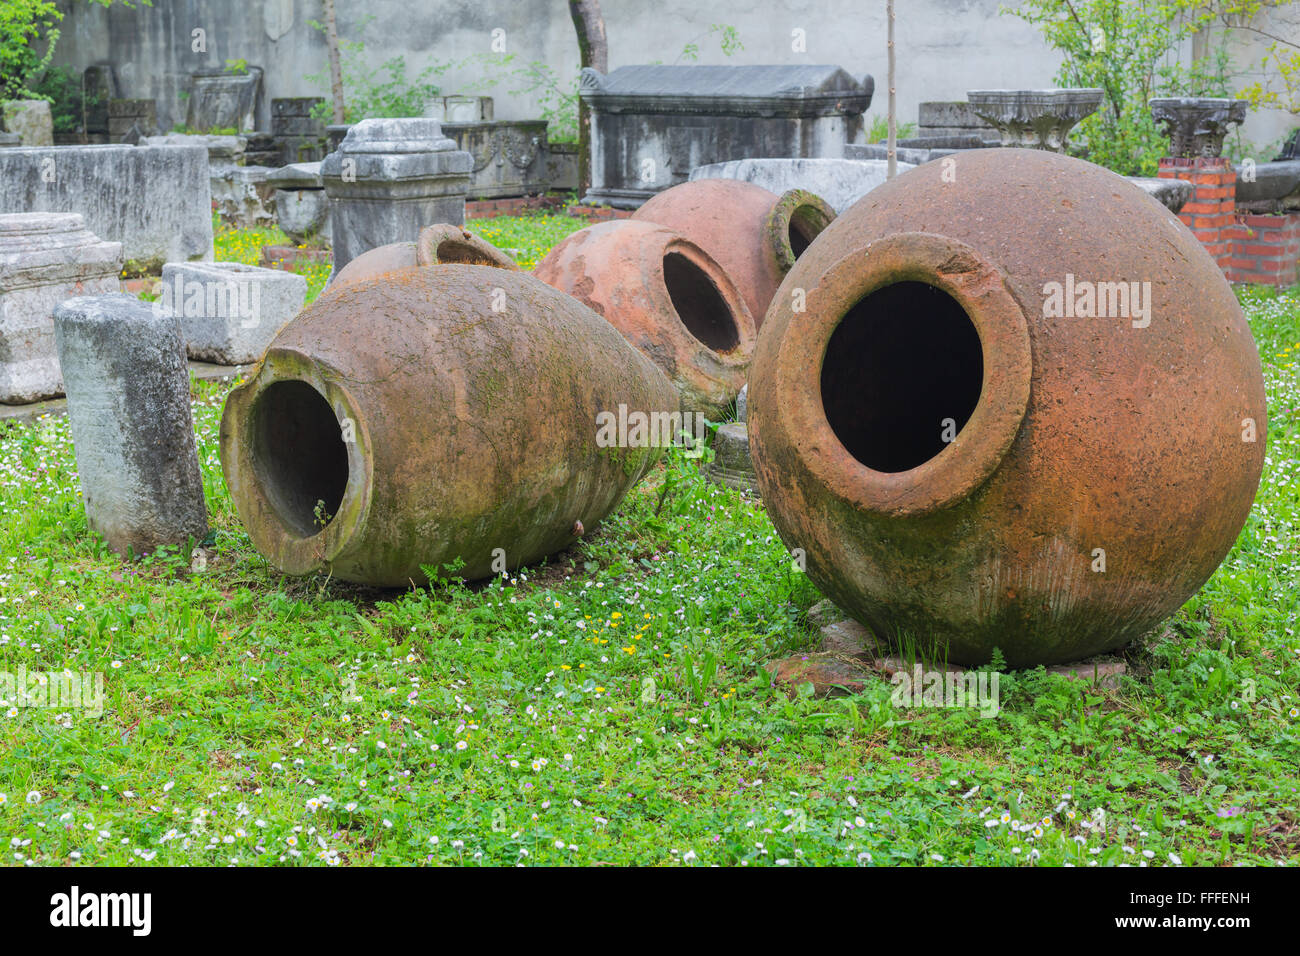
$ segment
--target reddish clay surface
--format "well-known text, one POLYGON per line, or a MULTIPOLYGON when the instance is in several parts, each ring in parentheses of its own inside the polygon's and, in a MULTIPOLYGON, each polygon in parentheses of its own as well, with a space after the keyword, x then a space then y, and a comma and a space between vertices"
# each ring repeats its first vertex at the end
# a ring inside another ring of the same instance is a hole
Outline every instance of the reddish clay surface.
POLYGON ((682 411, 703 413, 720 421, 745 383, 756 334, 753 319, 738 290, 718 263, 698 246, 665 227, 632 219, 597 224, 575 232, 551 250, 533 273, 544 282, 575 297, 607 319, 624 337, 663 370, 679 391, 682 411))
POLYGON ((632 219, 664 225, 698 245, 723 267, 744 297, 757 326, 761 328, 768 306, 780 283, 800 254, 835 217, 834 211, 823 199, 803 190, 791 190, 780 196, 762 187, 740 180, 706 179, 682 183, 655 195, 633 214, 632 219))
POLYGON ((257 549, 277 567, 291 575, 325 571, 346 580, 385 587, 424 583, 424 568, 465 562, 455 574, 470 579, 492 575, 498 556, 511 569, 567 547, 599 523, 658 458, 659 447, 603 447, 598 440, 599 413, 675 406, 676 393, 661 372, 588 308, 523 272, 451 264, 403 269, 348 283, 321 296, 279 332, 259 365, 227 401, 221 427, 222 465, 235 506, 257 549))
POLYGON ((1258 353, 1239 305, 1216 264, 1178 219, 1117 175, 1085 162, 1027 148, 959 152, 952 164, 928 163, 871 192, 831 225, 798 260, 774 300, 759 339, 751 375, 749 423, 753 459, 765 503, 786 545, 804 550, 809 576, 828 596, 884 638, 929 649, 959 665, 983 664, 996 646, 1014 666, 1075 661, 1128 643, 1158 624, 1197 591, 1227 554, 1249 513, 1262 471, 1267 413, 1258 353), (1138 283, 1128 308, 1112 283, 1138 283), (806 312, 792 308, 796 288, 806 295, 806 312))

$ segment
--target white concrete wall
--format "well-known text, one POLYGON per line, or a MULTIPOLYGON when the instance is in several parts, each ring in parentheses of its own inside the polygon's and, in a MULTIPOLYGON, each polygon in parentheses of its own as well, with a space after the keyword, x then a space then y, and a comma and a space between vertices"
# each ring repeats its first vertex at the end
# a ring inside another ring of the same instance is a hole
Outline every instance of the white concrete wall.
MULTIPOLYGON (((323 17, 320 0, 153 0, 153 7, 103 9, 80 0, 59 0, 66 13, 57 60, 79 67, 102 60, 114 60, 124 96, 160 99, 160 121, 168 126, 184 120, 184 104, 177 96, 192 69, 223 65, 227 58, 241 58, 266 70, 267 97, 321 95, 327 91, 304 80, 307 74, 326 73, 324 38, 307 23, 323 17), (207 54, 191 52, 191 30, 207 30, 207 54)), ((677 62, 686 43, 700 44, 699 63, 832 63, 858 74, 869 71, 877 80, 877 99, 870 112, 882 116, 886 106, 886 0, 603 0, 612 67, 634 63, 677 62), (714 23, 734 25, 745 48, 728 59, 708 31, 714 23), (805 30, 807 52, 792 51, 793 30, 805 30)), ((490 56, 494 29, 504 30, 507 50, 516 55, 516 65, 540 60, 568 79, 576 74, 578 53, 566 2, 552 0, 337 0, 342 36, 363 41, 374 64, 402 54, 412 75, 429 62, 463 62, 475 54, 490 56)), ((914 120, 921 100, 963 99, 967 89, 1050 86, 1059 62, 1035 28, 999 11, 1000 0, 897 0, 898 98, 901 119, 914 120)), ((508 81, 490 90, 472 90, 483 69, 470 65, 444 73, 441 84, 445 92, 487 92, 496 97, 497 119, 536 118, 540 113, 534 97, 510 94, 508 81)), ((1251 115, 1245 135, 1263 145, 1296 125, 1295 118, 1276 113, 1251 115)), ((1272 29, 1300 36, 1299 8, 1273 18, 1272 29)), ((1255 39, 1242 45, 1237 63, 1257 63, 1264 44, 1255 39)))

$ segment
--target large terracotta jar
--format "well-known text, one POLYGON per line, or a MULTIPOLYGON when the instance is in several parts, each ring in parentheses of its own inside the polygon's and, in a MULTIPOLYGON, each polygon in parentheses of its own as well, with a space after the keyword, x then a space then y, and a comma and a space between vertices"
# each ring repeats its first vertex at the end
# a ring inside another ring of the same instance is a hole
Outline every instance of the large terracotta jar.
POLYGON ((740 293, 723 268, 703 249, 664 226, 632 220, 615 220, 576 231, 552 249, 533 271, 539 279, 579 299, 618 329, 629 342, 661 368, 679 391, 682 412, 701 413, 713 420, 722 420, 745 384, 756 335, 755 323, 740 293))
POLYGON ((787 546, 802 549, 810 577, 827 595, 881 635, 961 664, 984 664, 996 646, 1013 666, 1070 661, 1118 647, 1143 635, 1194 594, 1223 560, 1247 518, 1262 470, 1267 412, 1258 353, 1240 307, 1214 260, 1175 216, 1121 177, 1095 165, 1041 150, 995 149, 965 152, 919 167, 870 192, 817 238, 786 277, 760 334, 751 376, 749 427, 758 483, 773 520, 787 546), (806 312, 792 307, 802 289, 806 312))
POLYGON ((761 328, 771 298, 798 257, 835 217, 834 211, 822 198, 803 190, 789 190, 780 196, 756 184, 738 180, 705 179, 681 183, 653 196, 634 213, 632 219, 664 225, 696 244, 718 262, 741 292, 757 326, 761 328))
POLYGON ((569 546, 610 512, 657 458, 663 445, 644 433, 636 441, 600 440, 602 417, 619 416, 620 409, 675 410, 678 396, 665 377, 609 324, 578 302, 524 273, 480 266, 451 264, 400 269, 342 285, 317 299, 279 332, 247 382, 230 393, 221 424, 222 464, 228 487, 254 545, 274 566, 292 575, 324 570, 343 580, 390 587, 424 583, 426 568, 458 567, 453 573, 471 579, 527 564, 569 546))

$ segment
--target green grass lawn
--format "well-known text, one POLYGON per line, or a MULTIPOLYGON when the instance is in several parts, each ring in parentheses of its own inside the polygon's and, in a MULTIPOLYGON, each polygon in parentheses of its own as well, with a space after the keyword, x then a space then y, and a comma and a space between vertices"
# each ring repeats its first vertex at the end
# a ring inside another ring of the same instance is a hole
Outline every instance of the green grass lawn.
MULTIPOLYGON (((192 567, 188 553, 165 552, 125 565, 86 532, 66 419, 0 426, 0 671, 103 672, 103 715, 14 706, 0 707, 0 831, 10 864, 640 863, 645 864, 1145 864, 1294 863, 1300 856, 1300 648, 1299 391, 1300 297, 1242 293, 1265 363, 1271 421, 1266 468, 1256 507, 1230 558, 1166 628, 1126 652, 1130 673, 1118 690, 1099 689, 1030 670, 1001 678, 1002 714, 983 720, 974 709, 896 709, 884 681, 855 696, 821 700, 772 687, 760 665, 817 643, 805 612, 820 596, 795 569, 759 503, 704 483, 681 456, 663 463, 582 546, 505 581, 404 592, 363 589, 322 578, 284 578, 251 549, 222 481, 216 436, 226 385, 195 384, 194 414, 217 555, 205 570, 192 567)), ((470 224, 528 264, 579 222, 557 216, 470 224)), ((245 239, 218 237, 228 258, 245 239)))

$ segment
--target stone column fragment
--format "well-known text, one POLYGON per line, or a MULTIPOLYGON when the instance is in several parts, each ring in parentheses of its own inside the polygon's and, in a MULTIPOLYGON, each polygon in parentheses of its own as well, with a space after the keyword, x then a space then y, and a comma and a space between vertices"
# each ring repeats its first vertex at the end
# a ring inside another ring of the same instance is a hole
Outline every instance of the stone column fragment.
POLYGON ((188 374, 179 318, 125 293, 69 299, 55 311, 55 332, 68 400, 68 410, 88 524, 117 553, 143 555, 161 546, 205 538, 208 525, 191 411, 188 374))

